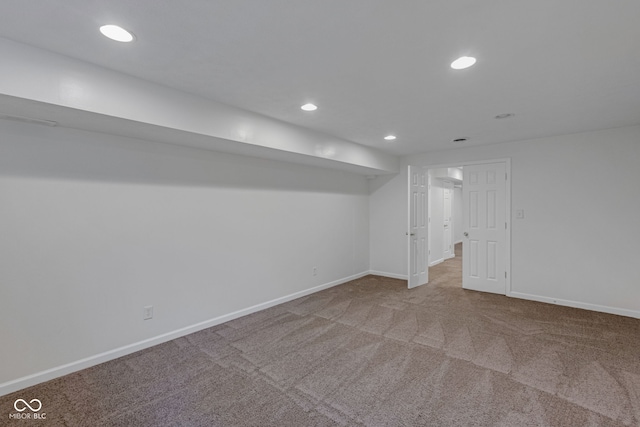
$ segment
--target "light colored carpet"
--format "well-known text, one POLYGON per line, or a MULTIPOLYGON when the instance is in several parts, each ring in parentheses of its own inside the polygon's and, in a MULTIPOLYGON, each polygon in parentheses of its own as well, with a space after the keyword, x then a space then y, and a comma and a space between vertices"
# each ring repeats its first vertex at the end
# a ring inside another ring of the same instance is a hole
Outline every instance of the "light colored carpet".
POLYGON ((369 276, 206 330, 0 398, 1 426, 329 426, 333 425, 410 426, 640 426, 640 320, 462 290, 460 286, 460 257, 431 268, 431 284, 408 291, 405 281, 369 276), (47 421, 6 420, 16 398, 37 395, 47 412, 47 421))

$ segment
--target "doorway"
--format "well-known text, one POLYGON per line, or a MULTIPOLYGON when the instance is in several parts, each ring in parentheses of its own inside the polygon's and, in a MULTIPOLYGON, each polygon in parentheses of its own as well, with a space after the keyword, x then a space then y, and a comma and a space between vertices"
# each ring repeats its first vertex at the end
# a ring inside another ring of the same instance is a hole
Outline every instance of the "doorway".
POLYGON ((454 245, 462 241, 456 234, 461 234, 462 225, 460 221, 462 217, 460 212, 462 208, 461 199, 461 189, 463 172, 460 166, 441 168, 432 168, 428 169, 429 185, 429 210, 428 214, 429 234, 429 266, 432 267, 455 256, 454 245))
POLYGON ((443 270, 449 275, 456 274, 455 282, 466 289, 509 295, 511 289, 510 282, 510 159, 499 159, 494 161, 472 162, 456 165, 445 165, 429 166, 427 170, 428 194, 427 236, 428 244, 427 278, 432 268, 436 278, 443 270))

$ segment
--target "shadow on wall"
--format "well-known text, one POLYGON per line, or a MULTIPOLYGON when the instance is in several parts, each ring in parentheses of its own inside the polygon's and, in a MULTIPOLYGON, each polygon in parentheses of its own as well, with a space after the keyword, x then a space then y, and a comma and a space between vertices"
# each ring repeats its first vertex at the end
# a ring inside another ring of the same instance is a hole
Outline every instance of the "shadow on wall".
POLYGON ((396 174, 390 174, 388 175, 379 175, 374 178, 369 180, 369 192, 370 194, 375 192, 386 185, 388 183, 398 175, 396 174))
POLYGON ((206 150, 67 128, 54 128, 10 122, 0 119, 0 176, 147 184, 152 185, 198 186, 224 188, 265 189, 326 193, 367 195, 367 181, 364 176, 343 171, 206 150))

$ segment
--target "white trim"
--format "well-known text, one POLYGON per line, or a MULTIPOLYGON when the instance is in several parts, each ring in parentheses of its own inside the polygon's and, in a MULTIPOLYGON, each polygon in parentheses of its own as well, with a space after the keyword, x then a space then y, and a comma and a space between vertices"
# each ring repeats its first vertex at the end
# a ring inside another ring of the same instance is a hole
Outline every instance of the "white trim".
POLYGON ((583 309, 617 315, 640 319, 640 311, 612 307, 561 299, 554 298, 518 292, 511 292, 506 296, 522 299, 541 302, 551 304, 583 309))
POLYGON ((305 296, 360 278, 373 273, 365 271, 360 273, 278 298, 243 309, 220 316, 179 329, 134 343, 127 345, 66 364, 39 372, 0 384, 0 396, 4 395, 87 368, 175 339, 217 325, 305 296))
POLYGON ((413 287, 411 277, 411 262, 412 258, 411 255, 412 251, 411 236, 412 232, 411 225, 411 213, 412 208, 411 203, 412 199, 411 195, 412 185, 411 181, 412 177, 412 166, 410 163, 407 167, 407 200, 406 198, 407 206, 407 230, 406 234, 407 256, 406 260, 407 264, 406 270, 407 272, 407 286, 409 289, 413 287))
POLYGON ((512 292, 511 271, 511 255, 512 225, 511 187, 511 177, 512 173, 511 168, 511 159, 509 158, 504 159, 506 175, 505 190, 506 218, 505 218, 507 230, 506 233, 506 261, 505 270, 507 276, 505 280, 505 294, 508 295, 512 292))
POLYGON ((432 266, 431 262, 432 254, 431 256, 432 244, 432 226, 431 222, 432 218, 432 182, 431 171, 426 167, 426 172, 428 185, 427 194, 427 248, 428 252, 427 257, 427 269, 432 266))
POLYGON ((368 274, 385 277, 403 280, 408 280, 408 276, 407 275, 392 273, 370 270, 368 274))
POLYGON ((430 263, 429 262, 429 267, 432 267, 441 263, 445 261, 445 258, 441 258, 439 259, 434 261, 430 263))

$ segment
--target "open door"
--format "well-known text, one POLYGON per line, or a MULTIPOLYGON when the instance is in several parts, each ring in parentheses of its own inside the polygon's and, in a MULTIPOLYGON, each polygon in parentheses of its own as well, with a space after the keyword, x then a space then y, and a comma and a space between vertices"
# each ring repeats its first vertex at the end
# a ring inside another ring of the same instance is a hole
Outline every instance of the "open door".
POLYGON ((410 165, 408 168, 409 185, 408 186, 408 230, 407 234, 408 246, 408 287, 412 288, 428 283, 428 256, 427 247, 428 243, 427 226, 428 198, 427 169, 410 165))
POLYGON ((452 213, 453 193, 453 183, 447 182, 443 182, 443 204, 444 202, 443 211, 444 230, 443 247, 444 260, 454 257, 452 213))
POLYGON ((507 218, 506 213, 506 163, 492 163, 488 164, 464 165, 463 175, 463 288, 506 295, 507 218))

